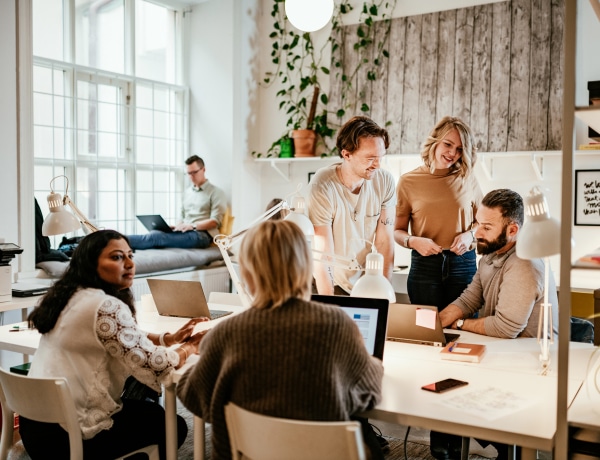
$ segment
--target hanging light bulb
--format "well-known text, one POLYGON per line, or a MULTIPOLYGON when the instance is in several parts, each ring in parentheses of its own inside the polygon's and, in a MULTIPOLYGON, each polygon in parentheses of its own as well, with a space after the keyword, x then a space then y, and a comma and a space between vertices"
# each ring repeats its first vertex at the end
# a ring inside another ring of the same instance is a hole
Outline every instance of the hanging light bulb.
POLYGON ((316 31, 322 28, 328 23, 332 16, 334 7, 334 0, 285 0, 285 9, 288 20, 298 29, 305 32, 311 32, 316 31))

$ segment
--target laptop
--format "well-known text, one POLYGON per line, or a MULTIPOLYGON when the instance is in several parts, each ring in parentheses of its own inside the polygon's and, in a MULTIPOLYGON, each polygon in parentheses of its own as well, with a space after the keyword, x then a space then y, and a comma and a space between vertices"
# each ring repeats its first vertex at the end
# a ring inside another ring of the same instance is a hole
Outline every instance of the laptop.
POLYGON ((50 286, 42 284, 28 283, 16 283, 12 285, 12 296, 17 297, 28 297, 41 295, 47 293, 50 287, 50 286))
POLYGON ((137 215, 138 220, 143 224, 148 231, 158 230, 167 233, 173 232, 173 230, 162 217, 161 215, 137 215))
POLYGON ((371 355, 383 360, 384 345, 386 338, 386 329, 388 317, 388 309, 389 301, 386 299, 362 298, 358 297, 342 296, 312 295, 311 299, 314 301, 338 306, 354 320, 363 336, 367 350, 371 355))
POLYGON ((461 334, 444 333, 439 316, 437 307, 431 306, 408 304, 391 304, 389 307, 387 339, 393 341, 413 343, 444 347, 448 343, 456 340, 461 334), (417 315, 419 309, 425 309, 435 311, 434 329, 417 324, 417 315))
POLYGON ((213 310, 209 310, 208 304, 200 281, 189 281, 149 278, 147 280, 158 313, 163 316, 188 317, 207 317, 213 320, 231 314, 233 311, 213 310))

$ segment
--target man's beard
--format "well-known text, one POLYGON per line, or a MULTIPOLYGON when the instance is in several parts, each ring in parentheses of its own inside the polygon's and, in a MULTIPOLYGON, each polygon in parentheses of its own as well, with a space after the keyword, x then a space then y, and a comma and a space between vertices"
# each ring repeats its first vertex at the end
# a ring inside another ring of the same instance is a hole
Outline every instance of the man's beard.
POLYGON ((494 241, 480 240, 477 241, 477 252, 482 255, 490 254, 497 251, 505 246, 508 242, 508 238, 506 234, 507 226, 505 225, 502 231, 498 237, 494 241))

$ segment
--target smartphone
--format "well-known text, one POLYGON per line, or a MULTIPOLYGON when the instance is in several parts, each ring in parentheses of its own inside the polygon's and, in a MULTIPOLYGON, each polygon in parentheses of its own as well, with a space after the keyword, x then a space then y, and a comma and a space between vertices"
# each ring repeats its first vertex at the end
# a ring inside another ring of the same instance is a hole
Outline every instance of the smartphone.
POLYGON ((456 388, 467 385, 468 382, 450 378, 443 380, 437 382, 422 386, 422 390, 431 391, 437 393, 441 393, 447 391, 451 389, 456 388))

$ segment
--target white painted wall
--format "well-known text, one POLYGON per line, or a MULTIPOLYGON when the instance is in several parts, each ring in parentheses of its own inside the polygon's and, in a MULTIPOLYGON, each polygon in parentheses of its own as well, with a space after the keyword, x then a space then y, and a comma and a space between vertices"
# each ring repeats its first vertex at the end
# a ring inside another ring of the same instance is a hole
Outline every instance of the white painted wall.
POLYGON ((16 13, 14 1, 0 2, 0 61, 3 65, 0 65, 0 137, 2 144, 0 155, 2 167, 0 169, 0 181, 2 193, 2 199, 0 199, 0 224, 0 238, 4 238, 8 242, 19 244, 17 223, 18 213, 18 202, 13 198, 18 196, 17 191, 17 146, 17 95, 16 88, 17 84, 16 35, 16 13))

